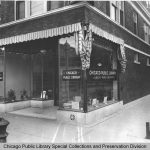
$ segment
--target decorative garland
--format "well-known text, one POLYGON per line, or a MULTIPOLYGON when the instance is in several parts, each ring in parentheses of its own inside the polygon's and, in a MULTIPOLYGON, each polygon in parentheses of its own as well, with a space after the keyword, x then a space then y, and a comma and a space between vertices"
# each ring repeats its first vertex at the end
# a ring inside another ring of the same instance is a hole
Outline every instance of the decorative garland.
POLYGON ((126 63, 127 61, 125 51, 124 45, 121 44, 118 50, 117 51, 118 55, 118 59, 120 63, 121 67, 121 71, 123 74, 126 70, 126 65, 127 67, 126 63))
POLYGON ((85 31, 83 26, 82 28, 79 32, 79 36, 78 41, 79 39, 79 46, 78 44, 79 48, 79 52, 81 60, 82 66, 82 70, 85 70, 90 68, 90 59, 92 48, 92 32, 86 25, 87 31, 86 29, 85 31))

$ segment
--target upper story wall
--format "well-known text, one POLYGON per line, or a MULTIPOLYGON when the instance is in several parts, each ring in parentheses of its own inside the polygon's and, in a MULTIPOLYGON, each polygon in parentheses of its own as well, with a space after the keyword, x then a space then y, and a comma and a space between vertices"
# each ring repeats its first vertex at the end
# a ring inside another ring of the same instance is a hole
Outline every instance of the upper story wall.
POLYGON ((1 1, 0 10, 0 16, 1 20, 0 18, 0 24, 8 23, 9 22, 14 21, 14 12, 15 14, 14 7, 14 1, 1 1))
POLYGON ((134 28, 133 13, 136 12, 137 14, 138 23, 137 25, 138 29, 137 36, 138 36, 142 39, 145 40, 144 31, 144 20, 133 8, 128 2, 125 2, 125 6, 124 4, 125 8, 125 12, 124 10, 125 16, 125 28, 126 28, 133 33, 134 33, 134 28))
POLYGON ((95 1, 94 3, 94 7, 98 8, 100 10, 105 14, 109 16, 110 16, 110 2, 108 1, 95 1))
MULTIPOLYGON (((34 12, 35 11, 37 12, 34 14, 32 14, 33 12, 31 12, 31 4, 30 1, 27 1, 25 0, 24 8, 25 10, 24 15, 26 16, 22 18, 19 18, 17 19, 17 12, 19 11, 16 9, 20 7, 22 12, 23 12, 23 5, 18 7, 17 6, 16 1, 9 0, 11 1, 1 1, 0 6, 0 24, 2 24, 9 23, 9 22, 17 20, 30 17, 36 15, 44 13, 48 11, 56 9, 62 7, 66 6, 70 4, 69 1, 41 1, 43 4, 41 5, 43 6, 38 5, 41 3, 33 5, 32 8, 34 8, 34 12), (40 6, 39 11, 37 8, 35 7, 40 6), (44 7, 44 9, 43 10, 40 8, 44 7), (38 11, 40 12, 38 13, 37 13, 38 11)), ((34 1, 32 2, 36 2, 36 1, 34 1)), ((40 1, 37 1, 38 2, 40 2, 40 1)), ((17 2, 19 2, 18 0, 17 2)))
MULTIPOLYGON (((144 10, 147 9, 143 7, 143 9, 140 6, 141 3, 136 1, 132 2, 124 1, 124 11, 123 9, 124 17, 124 22, 122 26, 124 27, 131 32, 142 39, 146 41, 150 44, 150 18, 148 13, 149 12, 144 10), (135 29, 134 20, 133 15, 134 17, 134 13, 137 14, 137 33, 135 33, 135 29), (146 37, 145 25, 146 25, 148 36, 146 37)), ((111 9, 112 5, 111 1, 95 1, 94 6, 105 14, 109 17, 111 18, 111 9)), ((142 3, 143 6, 145 5, 146 6, 145 2, 144 4, 142 3)), ((118 22, 116 23, 121 24, 117 21, 114 22, 118 22)), ((112 20, 114 20, 113 18, 112 20)))
MULTIPOLYGON (((122 26, 124 27, 131 32, 134 33, 134 28, 133 13, 136 12, 137 14, 137 26, 138 30, 136 34, 136 36, 140 37, 141 39, 145 40, 145 37, 144 24, 148 25, 148 24, 141 15, 142 14, 149 22, 150 24, 150 18, 147 16, 146 16, 144 11, 139 7, 138 3, 134 2, 133 3, 139 10, 141 14, 131 6, 131 2, 124 1, 124 11, 123 9, 124 17, 124 22, 122 26)), ((4 24, 16 20, 16 6, 15 1, 2 1, 0 7, 0 15, 1 19, 0 20, 0 24, 4 24)), ((111 2, 109 1, 94 1, 94 4, 92 3, 94 6, 95 7, 105 14, 110 17, 111 15, 111 2)), ((45 9, 46 12, 52 10, 62 7, 72 4, 73 5, 74 3, 76 4, 77 2, 71 3, 68 2, 70 1, 54 1, 50 3, 47 3, 47 7, 45 9)), ((27 18, 31 16, 30 12, 26 9, 28 8, 26 7, 25 17, 27 18)), ((149 34, 150 32, 150 27, 149 29, 149 34)), ((144 2, 143 6, 145 4, 144 2)), ((150 44, 150 39, 149 42, 150 44)), ((120 24, 119 22, 118 24, 120 24)), ((150 38, 150 35, 149 36, 150 38)))

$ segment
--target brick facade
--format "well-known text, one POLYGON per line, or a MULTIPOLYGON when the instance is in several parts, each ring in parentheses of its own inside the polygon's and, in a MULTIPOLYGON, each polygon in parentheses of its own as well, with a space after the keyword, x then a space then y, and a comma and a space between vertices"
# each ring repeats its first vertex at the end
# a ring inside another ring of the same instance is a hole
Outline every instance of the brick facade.
POLYGON ((3 38, 18 35, 27 33, 34 32, 51 28, 53 28, 66 25, 75 23, 79 22, 83 22, 85 18, 84 13, 84 8, 79 8, 77 9, 63 12, 55 14, 47 15, 47 16, 35 19, 29 20, 28 21, 16 24, 3 28, 0 28, 0 38, 3 38))
POLYGON ((146 56, 141 54, 139 55, 140 59, 140 64, 138 64, 134 63, 134 54, 135 52, 126 48, 127 62, 127 69, 125 74, 120 74, 120 99, 123 99, 125 104, 141 97, 149 94, 150 88, 150 84, 149 86, 150 80, 150 67, 146 66, 146 61, 147 57, 146 56))
POLYGON ((104 30, 112 34, 117 36, 118 37, 119 37, 125 41, 125 43, 138 49, 144 51, 142 52, 150 53, 149 50, 149 45, 145 44, 144 42, 140 40, 136 37, 132 35, 128 32, 120 27, 113 23, 109 20, 93 11, 90 10, 86 8, 85 10, 86 14, 86 18, 87 18, 89 19, 85 21, 89 22, 87 21, 91 22, 99 27, 104 30))
MULTIPOLYGON (((1 24, 8 23, 15 20, 15 12, 14 7, 15 9, 15 5, 14 1, 3 1, 2 0, 0 9, 1 19, 1 24)), ((125 23, 125 28, 126 28, 133 33, 133 11, 135 11, 133 7, 127 2, 125 0, 124 5, 125 23)), ((108 1, 95 1, 94 3, 94 7, 95 7, 101 11, 108 16, 110 16, 110 2, 108 1)), ((144 22, 143 18, 139 15, 138 16, 138 35, 140 38, 144 40, 144 30, 143 28, 144 22)), ((145 14, 136 2, 133 2, 138 8, 146 18, 150 21, 150 18, 145 15, 145 14)), ((35 26, 34 24, 34 28, 33 30, 39 29, 37 23, 35 26)), ((15 30, 12 34, 16 35, 15 30)), ((143 5, 146 6, 145 2, 143 5)), ((64 18, 63 15, 62 15, 63 19, 64 18)), ((65 19, 63 20, 67 20, 69 19, 65 19)), ((60 22, 59 22, 60 24, 62 23, 60 22)), ((62 8, 62 3, 61 6, 62 8)), ((75 15, 74 13, 73 15, 75 15)), ((61 21, 63 21, 62 19, 61 21)), ((43 26, 45 26, 44 24, 43 26)), ((8 36, 10 36, 9 34, 8 36)), ((17 27, 16 28, 17 30, 17 27)), ((32 29, 31 30, 32 32, 32 29)))
POLYGON ((0 24, 8 23, 9 22, 14 21, 15 17, 14 19, 15 15, 15 12, 14 7, 15 9, 14 2, 15 1, 1 1, 0 12, 1 21, 0 24))
POLYGON ((100 10, 105 14, 109 16, 110 16, 110 2, 108 1, 95 1, 94 4, 94 6, 100 10))

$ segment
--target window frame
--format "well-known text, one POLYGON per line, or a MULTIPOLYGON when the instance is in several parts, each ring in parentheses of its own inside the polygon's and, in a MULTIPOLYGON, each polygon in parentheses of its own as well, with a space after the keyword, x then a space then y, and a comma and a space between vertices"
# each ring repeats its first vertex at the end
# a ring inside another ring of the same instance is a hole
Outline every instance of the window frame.
POLYGON ((59 39, 58 54, 59 58, 58 56, 59 68, 58 66, 59 72, 59 109, 64 110, 75 112, 84 112, 84 103, 85 103, 84 99, 84 95, 83 82, 82 68, 82 63, 79 54, 77 46, 76 48, 76 43, 75 36, 71 34, 68 38, 68 36, 62 37, 59 39), (81 79, 79 80, 65 80, 62 78, 63 74, 63 71, 68 71, 70 70, 79 70, 81 77, 81 79), (76 102, 79 102, 79 109, 72 108, 66 108, 65 104, 69 105, 73 105, 68 103, 71 101, 75 103, 77 96, 80 100, 76 102), (72 94, 73 92, 71 85, 72 84, 74 84, 73 88, 74 87, 75 89, 78 85, 79 86, 78 90, 79 90, 77 95, 72 94), (75 66, 74 67, 74 63, 72 63, 75 59, 72 58, 76 58, 79 60, 77 65, 75 66), (66 46, 66 48, 61 48, 61 45, 66 46), (61 58, 64 58, 65 63, 63 63, 63 59, 61 58), (67 88, 67 92, 66 90, 64 91, 64 88, 67 88), (71 54, 76 54, 74 55, 69 55, 71 54), (65 85, 65 86, 63 89, 62 87, 65 85), (73 47, 73 51, 71 50, 73 47), (67 98, 66 96, 68 96, 68 100, 67 98), (70 60, 72 61, 69 61, 70 60), (64 96, 63 94, 64 93, 64 96), (73 98, 70 98, 71 97, 73 98))
POLYGON ((121 8, 119 10, 119 21, 120 25, 125 26, 125 20, 124 7, 124 1, 117 1, 120 2, 121 8), (121 18, 120 20, 121 15, 120 17, 121 11, 123 12, 123 23, 121 25, 121 18))
POLYGON ((31 11, 32 6, 31 8, 32 2, 39 2, 37 1, 31 0, 29 1, 30 5, 28 5, 27 11, 31 12, 30 13, 29 17, 32 16, 40 15, 41 14, 47 12, 47 2, 49 1, 45 0, 47 1, 41 1, 44 3, 43 6, 43 11, 39 13, 33 14, 32 13, 32 9, 31 11))
POLYGON ((110 18, 115 21, 117 22, 122 26, 126 25, 125 24, 125 20, 124 9, 124 1, 110 1, 110 18), (111 14, 112 10, 112 7, 116 8, 115 9, 115 19, 113 19, 112 12, 111 14), (121 23, 121 21, 120 16, 122 10, 123 16, 123 23, 121 23))
POLYGON ((19 1, 16 0, 15 3, 15 20, 18 20, 26 18, 26 1, 25 0, 19 1), (24 2, 24 8, 25 6, 24 11, 24 17, 22 18, 19 17, 19 10, 18 6, 19 8, 18 4, 22 2, 24 2))
POLYGON ((146 66, 150 66, 150 57, 147 57, 147 59, 146 66))
POLYGON ((117 5, 116 1, 110 1, 110 18, 115 21, 117 21, 117 5), (113 15, 113 13, 111 13, 113 9, 114 7, 115 9, 115 17, 113 15), (114 17, 115 19, 113 19, 114 17))
POLYGON ((137 35, 138 35, 138 15, 134 10, 133 12, 133 33, 137 35), (136 27, 136 28, 135 29, 135 27, 136 27))
POLYGON ((142 64, 141 63, 139 60, 139 53, 135 53, 134 56, 134 63, 138 64, 142 64))
POLYGON ((148 44, 149 42, 149 27, 145 22, 144 24, 144 39, 148 44))
POLYGON ((114 15, 115 15, 114 17, 112 12, 111 14, 111 19, 114 19, 112 20, 117 21, 117 8, 113 3, 111 6, 111 13, 114 8, 114 15))
POLYGON ((15 20, 21 20, 22 19, 31 17, 40 15, 40 14, 48 12, 47 11, 47 4, 48 0, 43 1, 44 3, 43 8, 43 12, 38 14, 35 14, 31 15, 31 1, 33 0, 24 0, 25 2, 25 17, 20 19, 17 19, 17 2, 19 1, 15 0, 14 3, 15 1, 14 8, 15 11, 14 16, 15 20))

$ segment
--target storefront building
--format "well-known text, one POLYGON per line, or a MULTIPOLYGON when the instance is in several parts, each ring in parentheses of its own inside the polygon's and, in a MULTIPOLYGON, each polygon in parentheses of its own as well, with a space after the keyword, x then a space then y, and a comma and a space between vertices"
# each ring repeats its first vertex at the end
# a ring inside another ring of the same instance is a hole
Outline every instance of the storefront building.
POLYGON ((0 91, 1 101, 5 104, 15 101, 20 102, 31 100, 27 106, 31 106, 35 102, 47 102, 45 105, 49 106, 52 101, 54 106, 58 106, 57 117, 58 120, 68 121, 76 123, 90 124, 102 120, 106 117, 121 109, 125 104, 149 94, 150 89, 149 80, 150 73, 149 30, 150 18, 145 7, 146 3, 115 1, 114 2, 108 1, 79 2, 59 1, 2 1, 0 10, 1 14, 0 39, 1 53, 0 66, 0 91), (5 14, 7 11, 7 17, 5 14))

